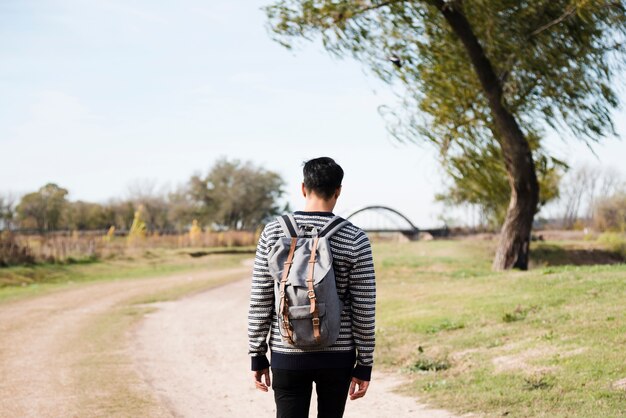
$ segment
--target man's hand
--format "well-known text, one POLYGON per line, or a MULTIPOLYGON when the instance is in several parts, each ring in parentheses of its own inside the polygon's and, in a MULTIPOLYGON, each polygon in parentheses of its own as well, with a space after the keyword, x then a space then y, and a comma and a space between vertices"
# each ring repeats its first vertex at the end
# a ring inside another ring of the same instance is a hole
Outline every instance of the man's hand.
POLYGON ((262 390, 260 391, 268 392, 269 387, 271 386, 271 382, 269 368, 257 371, 253 371, 254 381, 257 389, 262 390), (264 376, 265 383, 262 382, 264 376))
POLYGON ((366 393, 369 385, 369 381, 364 381, 360 379, 353 377, 350 385, 349 394, 351 400, 354 400, 363 397, 366 393), (358 384, 358 390, 356 389, 358 384))

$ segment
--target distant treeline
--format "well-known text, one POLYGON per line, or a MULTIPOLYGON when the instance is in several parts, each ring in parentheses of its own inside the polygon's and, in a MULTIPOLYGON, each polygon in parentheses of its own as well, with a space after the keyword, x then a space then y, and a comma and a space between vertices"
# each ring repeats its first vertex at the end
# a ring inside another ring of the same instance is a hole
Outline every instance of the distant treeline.
POLYGON ((280 175, 247 162, 243 163, 237 160, 220 159, 210 169, 206 175, 195 174, 183 185, 174 190, 157 192, 153 184, 136 185, 129 190, 129 197, 124 199, 113 199, 105 203, 67 200, 68 190, 55 183, 49 183, 37 190, 22 196, 0 195, 0 229, 7 229, 42 233, 61 230, 107 230, 114 226, 116 231, 129 231, 139 209, 147 230, 163 233, 187 231, 194 220, 205 229, 220 230, 255 230, 269 218, 288 208, 280 206, 284 183, 280 175))

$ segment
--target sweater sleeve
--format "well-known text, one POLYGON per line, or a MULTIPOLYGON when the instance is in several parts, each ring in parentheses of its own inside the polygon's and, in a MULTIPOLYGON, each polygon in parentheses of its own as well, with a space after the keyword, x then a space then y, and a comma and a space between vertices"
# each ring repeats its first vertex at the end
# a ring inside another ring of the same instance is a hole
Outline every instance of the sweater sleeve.
POLYGON ((355 262, 349 274, 349 285, 351 298, 352 318, 352 331, 357 350, 357 363, 352 375, 360 379, 369 381, 373 364, 373 353, 375 345, 375 308, 376 294, 374 264, 369 239, 363 231, 359 231, 355 239, 355 246, 354 250, 355 262))
POLYGON ((273 279, 269 273, 268 264, 268 254, 270 249, 267 242, 267 226, 260 236, 255 256, 252 279, 248 317, 248 327, 249 353, 251 356, 251 369, 254 371, 261 370, 269 367, 269 363, 266 355, 268 349, 267 338, 270 331, 274 306, 274 302, 273 279))

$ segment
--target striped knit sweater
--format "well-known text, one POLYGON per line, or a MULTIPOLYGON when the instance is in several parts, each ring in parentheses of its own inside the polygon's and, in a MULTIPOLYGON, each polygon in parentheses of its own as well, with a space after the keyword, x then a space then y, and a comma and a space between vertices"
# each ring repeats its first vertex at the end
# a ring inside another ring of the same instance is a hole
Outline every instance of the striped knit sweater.
MULTIPOLYGON (((293 349, 283 344, 278 327, 278 321, 274 306, 274 284, 268 269, 268 254, 278 239, 285 236, 278 222, 274 221, 267 224, 260 237, 255 257, 248 320, 249 353, 252 357, 252 370, 261 370, 271 366, 266 358, 268 334, 272 368, 297 370, 304 369, 349 367, 354 366, 353 376, 363 380, 370 380, 375 340, 375 278, 373 262, 369 239, 363 231, 349 222, 329 238, 332 254, 338 295, 344 301, 339 338, 334 344, 324 349, 312 350, 293 349)), ((331 212, 295 212, 294 216, 298 225, 311 225, 321 228, 334 216, 331 212)))

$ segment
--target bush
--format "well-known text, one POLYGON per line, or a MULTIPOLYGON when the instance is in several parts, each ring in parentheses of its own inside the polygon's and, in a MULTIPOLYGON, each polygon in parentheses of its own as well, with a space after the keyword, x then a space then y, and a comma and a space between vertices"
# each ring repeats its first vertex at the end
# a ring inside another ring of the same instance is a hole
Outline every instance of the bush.
POLYGON ((539 308, 535 305, 528 307, 523 308, 520 304, 511 312, 507 312, 502 316, 502 320, 506 323, 509 323, 524 320, 527 316, 529 312, 536 312, 539 308))
POLYGON ((449 369, 451 366, 451 364, 447 357, 433 358, 424 356, 420 356, 410 367, 410 371, 424 371, 428 372, 437 371, 441 371, 449 369))
POLYGON ((611 232, 605 232, 598 237, 598 242, 606 246, 609 250, 619 254, 626 259, 626 234, 622 234, 611 232))

